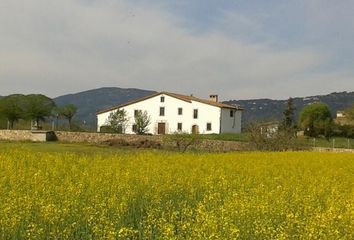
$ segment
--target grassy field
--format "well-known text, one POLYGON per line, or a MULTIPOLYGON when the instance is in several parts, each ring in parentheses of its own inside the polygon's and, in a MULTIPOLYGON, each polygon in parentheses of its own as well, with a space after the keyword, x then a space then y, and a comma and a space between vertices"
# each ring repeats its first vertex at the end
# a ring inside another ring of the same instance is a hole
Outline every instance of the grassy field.
POLYGON ((56 144, 8 143, 0 142, 0 239, 259 239, 354 239, 354 154, 308 153, 275 153, 183 154, 159 151, 150 151, 144 150, 134 151, 84 145, 56 144))
POLYGON ((313 147, 318 147, 333 148, 333 147, 337 148, 341 148, 354 149, 354 139, 351 139, 339 137, 331 138, 328 140, 324 138, 313 138, 303 137, 299 137, 298 139, 299 143, 300 143, 313 147))

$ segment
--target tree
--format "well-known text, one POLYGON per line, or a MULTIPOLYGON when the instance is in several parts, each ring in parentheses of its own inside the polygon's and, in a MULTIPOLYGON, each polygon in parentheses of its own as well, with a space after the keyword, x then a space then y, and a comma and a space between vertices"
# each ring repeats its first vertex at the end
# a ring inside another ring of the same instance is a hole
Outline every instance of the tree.
POLYGON ((331 115, 330 111, 327 105, 320 103, 315 103, 304 107, 300 115, 300 125, 304 130, 305 135, 313 137, 315 137, 321 134, 325 135, 328 139, 332 131, 331 130, 333 121, 331 115))
POLYGON ((53 108, 54 110, 55 105, 54 101, 46 96, 39 94, 30 94, 32 95, 27 95, 25 98, 26 102, 25 103, 25 114, 27 118, 35 122, 34 123, 33 127, 40 128, 40 121, 45 121, 45 118, 51 116, 52 112, 53 108))
POLYGON ((294 113, 296 109, 295 108, 293 104, 293 99, 291 98, 289 98, 287 102, 286 108, 284 109, 283 114, 283 119, 282 124, 281 124, 283 129, 288 130, 294 129, 295 126, 294 119, 295 114, 294 113))
POLYGON ((76 113, 77 111, 77 107, 75 105, 71 104, 70 104, 59 108, 58 109, 59 116, 63 117, 68 120, 69 126, 69 130, 73 129, 72 128, 72 119, 76 113))
POLYGON ((119 109, 116 111, 111 113, 108 118, 107 123, 108 126, 115 132, 120 133, 124 133, 128 123, 129 119, 127 116, 127 112, 123 109, 119 109))
POLYGON ((189 134, 185 132, 175 132, 175 133, 170 135, 167 137, 167 141, 171 143, 177 150, 183 153, 187 151, 187 149, 193 146, 197 146, 201 141, 200 135, 196 134, 189 134))
POLYGON ((12 129, 14 128, 14 124, 19 120, 24 117, 24 110, 25 96, 20 94, 13 94, 15 95, 10 95, 1 99, 0 102, 0 115, 1 115, 8 120, 9 124, 9 128, 12 129))
POLYGON ((142 135, 147 133, 149 131, 148 126, 150 125, 151 121, 151 119, 147 112, 147 111, 142 112, 144 111, 139 110, 136 115, 135 118, 136 130, 136 134, 142 135))
POLYGON ((350 121, 354 121, 354 104, 353 106, 345 110, 345 115, 349 122, 350 121))

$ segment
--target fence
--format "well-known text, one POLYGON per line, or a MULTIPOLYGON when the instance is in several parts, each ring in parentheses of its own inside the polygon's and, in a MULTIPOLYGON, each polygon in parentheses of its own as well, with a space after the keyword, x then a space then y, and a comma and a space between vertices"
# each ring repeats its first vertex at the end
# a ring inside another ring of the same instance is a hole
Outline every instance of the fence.
POLYGON ((316 138, 311 138, 313 139, 309 139, 309 143, 307 143, 313 147, 332 148, 337 148, 354 149, 354 139, 346 138, 333 138, 328 140, 324 139, 316 138))

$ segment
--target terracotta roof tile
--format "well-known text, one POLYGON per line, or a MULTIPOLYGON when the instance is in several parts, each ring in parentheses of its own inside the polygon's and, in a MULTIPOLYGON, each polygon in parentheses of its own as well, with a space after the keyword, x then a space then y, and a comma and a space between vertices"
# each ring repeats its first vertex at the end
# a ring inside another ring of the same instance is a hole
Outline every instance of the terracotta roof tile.
POLYGON ((138 102, 143 101, 162 94, 182 100, 190 103, 194 101, 214 106, 222 108, 226 108, 238 110, 245 110, 239 106, 230 105, 203 99, 192 96, 183 95, 169 92, 159 92, 148 96, 132 101, 107 109, 97 112, 96 115, 100 114, 114 110, 133 104, 138 102))

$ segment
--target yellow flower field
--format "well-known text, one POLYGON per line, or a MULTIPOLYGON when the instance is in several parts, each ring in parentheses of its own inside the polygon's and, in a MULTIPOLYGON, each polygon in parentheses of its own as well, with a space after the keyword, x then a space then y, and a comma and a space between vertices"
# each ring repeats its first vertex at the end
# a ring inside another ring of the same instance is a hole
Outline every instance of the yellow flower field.
POLYGON ((118 151, 107 154, 93 154, 62 152, 34 152, 25 146, 8 148, 0 150, 0 239, 354 239, 354 154, 307 153, 270 153, 184 154, 150 151, 118 151))

